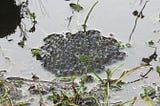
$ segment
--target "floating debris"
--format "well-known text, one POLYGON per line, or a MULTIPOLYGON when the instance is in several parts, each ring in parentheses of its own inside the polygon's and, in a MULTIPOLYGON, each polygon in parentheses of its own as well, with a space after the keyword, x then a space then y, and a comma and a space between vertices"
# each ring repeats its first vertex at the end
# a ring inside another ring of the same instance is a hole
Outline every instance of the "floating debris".
POLYGON ((94 68, 96 72, 100 72, 105 70, 105 65, 110 65, 120 60, 123 60, 126 55, 124 52, 120 52, 118 46, 116 46, 117 40, 111 37, 105 37, 101 35, 99 31, 95 30, 90 30, 86 32, 80 31, 74 34, 73 34, 69 32, 64 35, 60 34, 52 34, 45 38, 44 40, 45 44, 41 47, 42 51, 42 64, 44 67, 58 76, 78 75, 82 74, 85 72, 86 66, 86 62, 83 61, 79 58, 83 56, 90 58, 92 60, 88 63, 90 64, 92 68, 94 68))

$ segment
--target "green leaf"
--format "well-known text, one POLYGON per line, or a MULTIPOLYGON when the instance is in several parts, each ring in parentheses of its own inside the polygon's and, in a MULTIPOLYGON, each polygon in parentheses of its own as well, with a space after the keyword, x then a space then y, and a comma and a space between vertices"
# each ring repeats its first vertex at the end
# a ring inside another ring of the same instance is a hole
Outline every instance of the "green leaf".
POLYGON ((83 8, 81 5, 73 3, 70 3, 69 5, 73 10, 78 12, 82 10, 83 8))
POLYGON ((36 16, 34 12, 33 13, 29 13, 30 17, 33 17, 31 18, 36 19, 36 16))
POLYGON ((160 75, 160 66, 158 66, 157 65, 156 70, 160 75))

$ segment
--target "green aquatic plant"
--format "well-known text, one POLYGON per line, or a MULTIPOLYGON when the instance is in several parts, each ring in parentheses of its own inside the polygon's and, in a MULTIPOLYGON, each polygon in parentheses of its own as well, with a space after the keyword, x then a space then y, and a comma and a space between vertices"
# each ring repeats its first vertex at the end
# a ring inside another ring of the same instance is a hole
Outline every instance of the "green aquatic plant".
POLYGON ((74 11, 81 12, 79 11, 83 10, 83 8, 80 4, 70 3, 69 5, 74 11))
POLYGON ((80 79, 81 81, 79 82, 84 84, 85 83, 89 83, 94 81, 94 79, 92 75, 85 75, 81 77, 80 79))
POLYGON ((121 67, 126 64, 124 63, 121 64, 117 66, 111 70, 109 68, 106 72, 107 76, 106 82, 102 84, 105 84, 106 88, 105 86, 105 95, 104 93, 105 101, 105 105, 108 106, 109 106, 109 102, 110 92, 111 87, 114 81, 113 79, 112 81, 112 77, 115 72, 121 67))
POLYGON ((18 93, 18 89, 11 83, 6 81, 7 80, 0 80, 0 106, 14 106, 14 102, 15 100, 20 98, 21 95, 18 93))
POLYGON ((155 44, 156 43, 152 40, 151 40, 146 43, 150 46, 154 46, 155 44))
POLYGON ((96 5, 98 4, 98 1, 94 3, 94 4, 89 11, 86 17, 83 25, 82 24, 84 31, 85 32, 86 32, 87 24, 87 22, 91 13, 96 5))
POLYGON ((156 104, 154 100, 153 100, 156 96, 156 91, 153 87, 149 86, 145 86, 143 87, 144 91, 141 93, 140 94, 141 98, 145 100, 145 101, 153 106, 156 106, 156 104))
POLYGON ((149 97, 153 99, 154 98, 156 97, 156 91, 153 87, 149 86, 145 86, 143 87, 144 91, 143 93, 140 93, 141 98, 144 98, 149 96, 149 97))
POLYGON ((86 72, 85 70, 86 73, 90 70, 103 84, 104 82, 102 78, 101 78, 91 66, 90 63, 92 59, 87 56, 79 56, 79 59, 84 62, 85 62, 86 68, 86 72))
POLYGON ((42 56, 42 50, 38 49, 31 49, 31 51, 33 55, 33 58, 35 56, 37 60, 41 60, 42 59, 41 54, 42 56))
POLYGON ((34 12, 32 14, 30 11, 29 15, 31 18, 33 25, 29 30, 29 32, 35 32, 35 27, 36 29, 35 25, 37 24, 36 16, 34 12))
POLYGON ((58 103, 60 100, 60 96, 56 91, 55 93, 53 90, 52 95, 47 96, 47 99, 53 101, 54 104, 58 103))
POLYGON ((121 49, 128 48, 132 47, 131 46, 131 44, 120 41, 116 41, 118 42, 114 44, 121 49))

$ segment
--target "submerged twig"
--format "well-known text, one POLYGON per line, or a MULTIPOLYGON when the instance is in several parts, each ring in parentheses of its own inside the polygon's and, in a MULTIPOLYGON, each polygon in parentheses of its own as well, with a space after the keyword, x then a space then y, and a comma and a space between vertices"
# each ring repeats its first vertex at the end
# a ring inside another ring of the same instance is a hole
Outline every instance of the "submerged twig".
POLYGON ((152 67, 144 74, 139 75, 143 78, 147 76, 153 69, 153 67, 152 67))
POLYGON ((97 77, 102 84, 104 84, 105 83, 103 79, 96 73, 94 69, 89 66, 89 68, 93 74, 97 77))
POLYGON ((140 16, 143 16, 144 18, 142 11, 143 13, 143 11, 145 7, 148 2, 147 0, 144 5, 137 16, 136 15, 136 19, 135 19, 133 28, 129 36, 129 44, 132 38, 132 36, 136 28, 138 21, 139 18, 143 18, 140 16))
POLYGON ((68 17, 67 16, 68 22, 67 28, 69 28, 70 25, 73 17, 73 15, 72 15, 68 17))
POLYGON ((150 67, 149 66, 145 66, 142 65, 138 66, 128 71, 123 72, 119 79, 112 85, 117 85, 121 80, 122 82, 122 78, 123 79, 132 73, 142 68, 150 67))

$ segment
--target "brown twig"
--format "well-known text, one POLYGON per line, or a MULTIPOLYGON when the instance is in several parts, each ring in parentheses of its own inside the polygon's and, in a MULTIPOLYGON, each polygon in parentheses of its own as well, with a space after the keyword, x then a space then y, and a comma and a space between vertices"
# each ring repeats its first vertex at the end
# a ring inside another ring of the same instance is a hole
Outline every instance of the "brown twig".
POLYGON ((137 16, 134 22, 134 25, 129 37, 129 44, 132 38, 132 36, 136 28, 138 21, 138 20, 140 17, 141 16, 144 14, 142 13, 145 7, 148 2, 147 0, 144 5, 137 16))
POLYGON ((153 69, 153 67, 152 67, 144 74, 139 75, 143 78, 147 76, 153 69))
POLYGON ((141 73, 140 77, 142 77, 130 82, 128 82, 128 84, 137 82, 144 79, 148 78, 148 76, 147 76, 153 69, 153 67, 150 67, 148 71, 143 75, 141 73))

